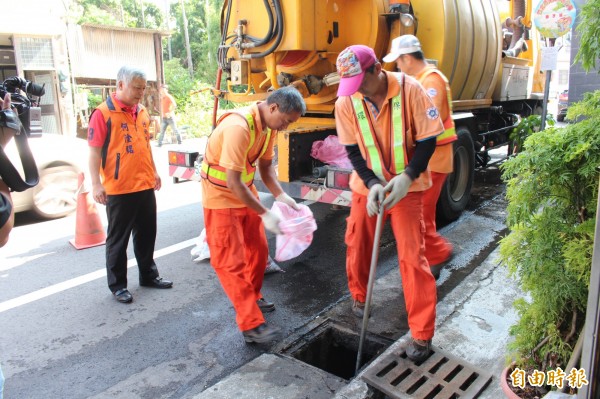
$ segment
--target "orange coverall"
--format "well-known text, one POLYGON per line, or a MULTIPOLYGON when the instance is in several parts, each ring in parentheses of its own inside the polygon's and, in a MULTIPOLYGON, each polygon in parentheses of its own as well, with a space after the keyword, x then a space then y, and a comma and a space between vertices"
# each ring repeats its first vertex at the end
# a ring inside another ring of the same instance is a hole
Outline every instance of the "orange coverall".
MULTIPOLYGON (((201 182, 202 186, 202 200, 208 244, 211 256, 211 263, 220 281, 236 312, 236 322, 241 332, 252 329, 265 322, 263 315, 256 302, 260 297, 268 256, 268 245, 261 218, 255 211, 247 207, 229 188, 216 185, 203 178, 201 182)), ((248 159, 255 160, 261 152, 266 140, 266 128, 260 119, 258 109, 255 104, 249 110, 253 116, 256 134, 256 139, 250 150, 250 133, 248 125, 243 116, 232 114, 221 120, 211 135, 206 147, 205 160, 211 165, 218 165, 224 168, 243 172, 248 159)), ((272 159, 274 155, 273 147, 276 135, 274 130, 262 159, 272 159)), ((257 191, 253 184, 249 189, 258 197, 257 191)))
MULTIPOLYGON (((435 280, 424 255, 424 225, 422 217, 422 202, 423 192, 431 186, 429 171, 424 171, 412 184, 407 195, 389 210, 384 213, 385 220, 390 218, 397 246, 399 264, 410 330, 414 339, 430 340, 434 333, 437 297, 435 280)), ((349 289, 353 298, 364 303, 366 297, 369 271, 375 231, 376 217, 368 217, 366 207, 368 190, 357 173, 353 172, 350 181, 350 187, 353 191, 351 212, 347 220, 347 229, 345 239, 347 247, 346 262, 349 289)), ((439 135, 443 130, 442 124, 436 113, 433 104, 417 81, 406 75, 403 93, 406 126, 403 128, 404 140, 408 158, 410 160, 417 142, 439 135)), ((389 169, 391 154, 391 99, 400 93, 400 86, 396 78, 391 72, 383 71, 387 74, 388 92, 382 108, 378 112, 371 103, 369 109, 369 117, 375 130, 373 133, 382 149, 382 162, 389 169)), ((344 145, 359 145, 363 158, 367 159, 351 97, 345 96, 338 98, 335 105, 336 119, 336 127, 340 143, 344 145)), ((393 175, 386 172, 388 182, 393 175)), ((357 92, 356 98, 363 97, 357 92)))
MULTIPOLYGON (((423 195, 423 217, 425 224, 425 255, 431 267, 447 261, 453 252, 453 246, 442 236, 437 232, 436 221, 436 206, 446 178, 453 170, 453 145, 452 142, 436 146, 436 149, 428 164, 431 173, 432 185, 423 195)), ((446 83, 437 73, 425 73, 435 66, 429 65, 415 77, 423 86, 439 111, 442 121, 446 120, 450 113, 446 83)))

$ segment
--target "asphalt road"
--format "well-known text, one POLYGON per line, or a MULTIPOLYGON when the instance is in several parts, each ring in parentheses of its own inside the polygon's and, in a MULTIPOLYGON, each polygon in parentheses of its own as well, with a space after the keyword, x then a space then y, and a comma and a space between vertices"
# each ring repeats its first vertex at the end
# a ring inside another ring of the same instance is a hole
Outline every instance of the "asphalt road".
MULTIPOLYGON (((158 194, 159 211, 158 220, 159 229, 155 256, 161 275, 174 281, 174 287, 168 291, 138 287, 136 265, 129 269, 129 288, 135 298, 131 305, 118 304, 112 297, 106 285, 103 246, 77 251, 67 241, 74 236, 75 216, 53 221, 35 223, 21 215, 8 245, 0 251, 0 362, 6 378, 4 398, 190 398, 272 347, 245 345, 235 323, 233 310, 208 262, 195 263, 190 260, 190 250, 203 225, 199 184, 190 182, 173 185, 165 176, 163 189, 158 194)), ((318 226, 311 247, 295 260, 279 263, 284 272, 265 276, 263 295, 277 304, 277 311, 266 315, 268 322, 281 326, 285 337, 294 334, 307 324, 335 307, 350 314, 345 272, 343 238, 348 210, 334 210, 326 204, 312 204, 318 226)), ((469 219, 469 237, 461 237, 461 251, 470 252, 469 240, 476 247, 478 236, 487 237, 497 227, 487 225, 494 217, 503 218, 503 209, 491 209, 498 214, 483 218, 479 226, 476 218, 469 219)), ((473 203, 467 214, 473 214, 503 191, 494 178, 477 185, 473 203)), ((378 273, 387 273, 397 267, 393 240, 389 227, 384 230, 378 273)), ((441 278, 442 295, 461 282, 458 274, 441 278)), ((442 228, 450 236, 466 218, 442 228)), ((403 334, 401 326, 393 325, 388 330, 390 338, 403 334)), ((157 151, 157 164, 166 154, 167 146, 157 151)), ((273 254, 274 239, 270 236, 270 247, 273 254)), ((264 196, 265 203, 273 200, 270 196, 264 196)), ((129 259, 134 259, 130 244, 129 259)))

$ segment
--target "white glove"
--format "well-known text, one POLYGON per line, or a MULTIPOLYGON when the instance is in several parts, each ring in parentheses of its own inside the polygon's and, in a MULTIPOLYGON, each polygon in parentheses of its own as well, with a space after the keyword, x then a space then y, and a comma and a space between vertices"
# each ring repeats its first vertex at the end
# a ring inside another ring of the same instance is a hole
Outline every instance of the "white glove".
POLYGON ((383 204, 386 209, 389 209, 395 205, 403 198, 407 195, 409 188, 412 183, 411 179, 406 173, 402 173, 394 177, 390 181, 385 187, 385 191, 389 191, 390 193, 385 200, 383 204))
POLYGON ((269 210, 268 210, 260 216, 266 229, 273 233, 278 235, 282 234, 282 233, 279 227, 280 219, 276 214, 269 210))
POLYGON ((370 189, 367 198, 367 213, 369 217, 371 217, 379 213, 380 203, 385 199, 385 195, 386 191, 382 185, 376 182, 370 189))
POLYGON ((294 199, 284 192, 280 193, 275 199, 277 201, 284 203, 289 206, 296 210, 300 209, 298 205, 294 199))

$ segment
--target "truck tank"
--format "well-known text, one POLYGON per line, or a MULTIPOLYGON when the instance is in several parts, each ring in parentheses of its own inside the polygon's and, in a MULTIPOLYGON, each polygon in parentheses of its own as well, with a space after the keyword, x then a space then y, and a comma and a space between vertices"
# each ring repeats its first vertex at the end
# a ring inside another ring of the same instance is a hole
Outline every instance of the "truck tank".
MULTIPOLYGON (((420 0, 409 2, 415 17, 414 24, 409 26, 401 21, 401 13, 391 13, 388 0, 285 0, 267 1, 227 0, 223 8, 222 24, 224 44, 218 54, 223 71, 231 75, 228 86, 246 85, 246 90, 233 96, 244 102, 250 97, 263 97, 267 90, 291 83, 304 92, 310 111, 331 111, 336 95, 335 61, 340 51, 351 44, 362 44, 372 47, 381 58, 388 52, 391 38, 408 33, 416 34, 421 41, 426 56, 437 63, 439 67, 450 80, 456 106, 477 104, 489 105, 499 76, 502 57, 502 35, 501 22, 496 0, 457 1, 453 0, 420 0)), ((395 65, 387 64, 385 69, 394 69, 395 65)))
POLYGON ((438 67, 450 80, 454 101, 472 100, 490 100, 497 80, 501 56, 501 33, 498 10, 492 0, 455 1, 451 0, 422 0, 411 2, 418 22, 416 34, 420 39, 426 58, 438 60, 438 67))
MULTIPOLYGON (((531 25, 531 0, 522 0, 225 0, 221 18, 222 37, 218 53, 219 72, 213 93, 215 97, 214 127, 216 119, 218 99, 245 102, 265 99, 271 89, 291 85, 299 89, 307 104, 307 114, 277 137, 278 161, 278 177, 287 193, 297 198, 346 205, 350 202, 347 171, 339 171, 329 168, 325 178, 314 178, 312 169, 324 166, 310 156, 312 144, 336 133, 333 112, 339 80, 335 65, 338 54, 349 45, 360 44, 372 47, 380 59, 388 53, 392 39, 403 34, 414 34, 420 39, 426 57, 449 78, 453 97, 453 110, 458 138, 454 145, 454 172, 448 177, 438 203, 438 215, 441 219, 452 220, 459 216, 469 202, 475 167, 485 167, 489 161, 488 150, 509 143, 509 133, 521 117, 533 113, 542 102, 532 94, 532 86, 539 74, 535 73, 538 57, 536 32, 531 25), (220 79, 225 76, 225 85, 220 79)), ((395 64, 383 64, 386 70, 395 70, 395 64)))

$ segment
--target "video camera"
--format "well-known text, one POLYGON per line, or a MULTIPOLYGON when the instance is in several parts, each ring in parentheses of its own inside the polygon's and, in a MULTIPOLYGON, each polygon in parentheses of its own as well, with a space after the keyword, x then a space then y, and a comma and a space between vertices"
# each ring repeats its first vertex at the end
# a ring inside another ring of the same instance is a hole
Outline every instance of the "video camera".
POLYGON ((44 87, 17 76, 5 79, 0 87, 0 96, 3 100, 6 94, 10 92, 12 109, 0 110, 0 127, 5 127, 16 131, 14 138, 19 154, 25 179, 23 179, 6 155, 3 149, 0 145, 0 177, 12 191, 23 191, 36 185, 39 180, 38 169, 28 144, 28 136, 42 134, 41 111, 39 104, 39 99, 45 92, 44 87))
POLYGON ((7 92, 11 94, 11 101, 14 109, 17 113, 25 131, 28 136, 39 134, 42 132, 41 117, 41 108, 38 106, 40 97, 44 95, 45 91, 44 87, 20 77, 16 76, 4 80, 0 88, 0 97, 3 99, 7 92))

